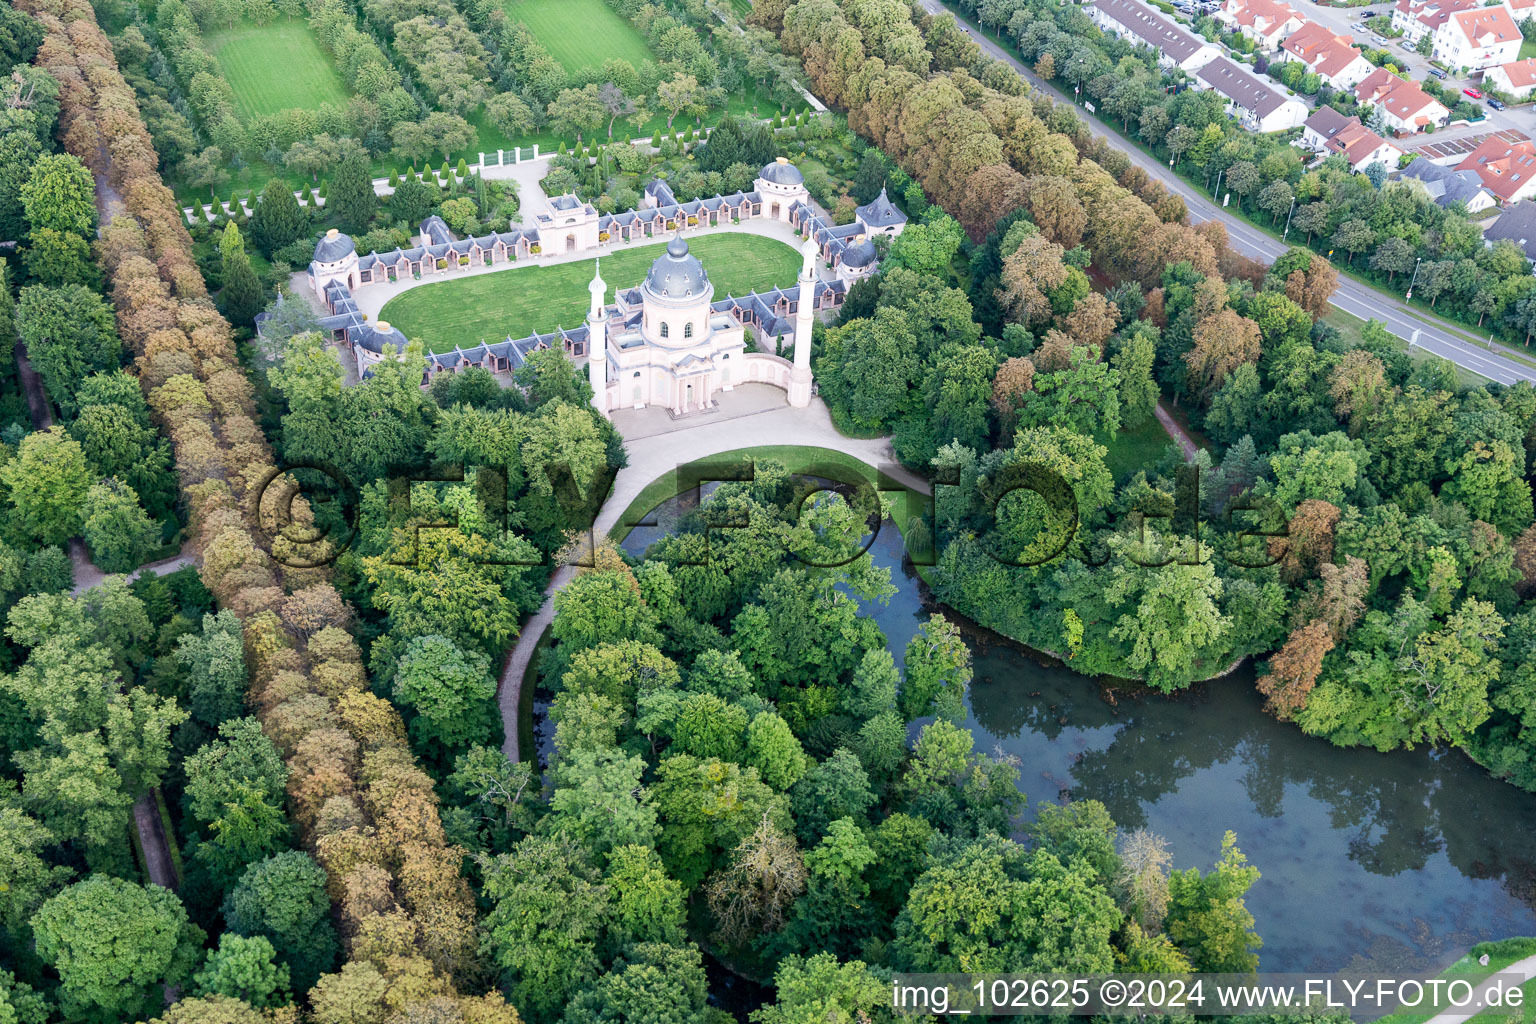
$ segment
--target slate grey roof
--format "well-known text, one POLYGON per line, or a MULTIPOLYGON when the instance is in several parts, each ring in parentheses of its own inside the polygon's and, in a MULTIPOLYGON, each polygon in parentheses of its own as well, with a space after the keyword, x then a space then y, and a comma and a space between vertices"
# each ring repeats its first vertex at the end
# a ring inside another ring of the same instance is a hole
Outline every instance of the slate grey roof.
POLYGON ((313 259, 318 262, 330 263, 338 261, 355 251, 355 244, 352 238, 336 229, 330 229, 326 234, 322 236, 316 247, 313 259))
POLYGON ((348 336, 352 343, 375 353, 382 353, 386 345, 392 346, 399 351, 403 351, 407 343, 406 336, 396 328, 382 321, 371 324, 366 323, 349 329, 348 336))
POLYGON ((905 223, 908 217, 892 204, 888 197, 886 188, 882 187, 878 197, 870 203, 856 208, 856 216, 871 228, 883 228, 905 223))
POLYGON ((766 180, 780 185, 791 186, 803 184, 803 174, 786 158, 781 157, 764 166, 760 172, 759 177, 766 180))
POLYGON ((1123 27, 1140 42, 1159 51, 1176 63, 1181 64, 1210 44, 1171 22, 1139 0, 1093 0, 1092 6, 1123 27))
POLYGON ((857 269, 868 267, 874 264, 877 258, 876 250, 872 239, 866 238, 864 240, 848 247, 844 252, 842 260, 843 265, 857 269))
POLYGON ((1435 164, 1421 157, 1413 161, 1399 173, 1403 177, 1420 181, 1437 205, 1445 207, 1457 202, 1469 202, 1483 190, 1483 184, 1479 175, 1473 170, 1460 171, 1448 166, 1435 164))
POLYGON ((1320 106, 1304 121, 1304 126, 1316 132, 1326 139, 1331 139, 1342 129, 1359 122, 1358 118, 1347 116, 1330 106, 1320 106))
POLYGON ((445 244, 454 240, 454 237, 441 217, 437 215, 431 215, 420 223, 419 227, 420 233, 430 245, 436 245, 445 244))
MULTIPOLYGON (((753 292, 741 297, 730 296, 712 303, 712 312, 733 313, 741 322, 753 324, 770 337, 782 337, 793 333, 794 323, 790 316, 798 309, 799 286, 788 289, 777 289, 767 292, 753 292)), ((838 294, 846 294, 847 284, 839 279, 830 282, 818 280, 813 289, 813 296, 818 307, 828 291, 838 294)))
POLYGON ((825 250, 826 257, 836 262, 844 261, 852 239, 865 230, 857 221, 844 225, 834 225, 820 216, 811 205, 797 201, 791 208, 792 220, 797 219, 801 230, 825 250))
POLYGON ((1263 118, 1283 105, 1287 99, 1285 95, 1267 85, 1254 75, 1226 58, 1218 56, 1195 73, 1197 78, 1219 93, 1258 118, 1263 118))
POLYGON ((457 347, 449 352, 432 353, 427 356, 428 369, 455 369, 470 365, 484 365, 488 354, 507 361, 512 370, 521 367, 532 352, 576 342, 584 342, 588 335, 587 326, 581 326, 570 330, 558 329, 552 332, 536 334, 520 339, 507 338, 500 342, 477 345, 467 349, 457 347))
POLYGON ((1493 224, 1485 229, 1484 236, 1486 241, 1509 240, 1519 246, 1528 257, 1535 258, 1536 250, 1536 202, 1524 200, 1505 209, 1493 224))
POLYGON ((654 261, 645 283, 647 290, 655 296, 672 299, 684 299, 702 295, 708 287, 708 278, 700 260, 689 252, 687 242, 679 234, 668 243, 665 253, 654 261))
POLYGON ((653 198, 657 206, 672 206, 677 205, 675 194, 666 181, 658 178, 653 180, 646 185, 645 194, 653 198))

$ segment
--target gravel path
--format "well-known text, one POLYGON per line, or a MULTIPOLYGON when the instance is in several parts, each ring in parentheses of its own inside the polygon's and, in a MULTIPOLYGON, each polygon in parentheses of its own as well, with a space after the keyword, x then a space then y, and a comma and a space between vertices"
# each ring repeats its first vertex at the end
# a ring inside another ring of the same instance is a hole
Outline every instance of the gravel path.
POLYGON ((140 836, 145 856, 147 872, 152 883, 173 891, 178 887, 173 864, 163 832, 161 820, 154 796, 153 791, 140 797, 132 806, 136 828, 140 836))
MULTIPOLYGON (((69 549, 74 571, 75 584, 72 593, 77 596, 105 581, 110 574, 104 572, 91 562, 84 542, 77 537, 70 542, 69 549)), ((142 575, 163 576, 196 564, 195 556, 190 552, 190 541, 179 554, 163 560, 143 565, 126 575, 130 582, 142 575)))
POLYGON ((1155 417, 1181 449, 1187 461, 1193 460, 1199 447, 1184 429, 1177 422, 1167 410, 1161 398, 1154 409, 1155 417))

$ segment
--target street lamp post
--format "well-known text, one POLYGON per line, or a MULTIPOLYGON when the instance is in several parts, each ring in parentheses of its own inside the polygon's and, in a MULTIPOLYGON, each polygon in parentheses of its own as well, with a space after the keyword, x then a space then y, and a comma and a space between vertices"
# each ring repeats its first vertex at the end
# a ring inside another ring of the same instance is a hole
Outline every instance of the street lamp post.
POLYGON ((1283 240, 1288 237, 1289 226, 1297 204, 1297 198, 1293 196, 1293 198, 1287 218, 1287 222, 1282 236, 1283 240))
POLYGON ((1414 285, 1416 281, 1417 274, 1422 257, 1416 259, 1415 268, 1409 286, 1405 295, 1405 301, 1411 300, 1414 285))
POLYGON ((1216 185, 1213 191, 1213 201, 1218 197, 1221 181, 1225 168, 1224 168, 1218 172, 1218 176, 1216 180, 1216 185))

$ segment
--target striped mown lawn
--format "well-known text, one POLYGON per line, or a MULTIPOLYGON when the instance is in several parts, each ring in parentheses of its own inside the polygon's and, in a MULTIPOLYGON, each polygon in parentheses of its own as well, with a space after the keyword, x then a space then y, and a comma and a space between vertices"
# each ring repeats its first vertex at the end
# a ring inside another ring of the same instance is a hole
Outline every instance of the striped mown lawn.
POLYGON ((620 58, 638 66, 641 61, 655 59, 643 36, 602 0, 503 0, 509 19, 525 23, 538 40, 568 72, 576 72, 585 67, 597 67, 610 58, 620 58))
POLYGON ((235 95, 239 115, 245 119, 293 108, 314 110, 322 103, 346 104, 348 93, 329 56, 321 49, 308 26, 301 20, 279 20, 262 27, 245 21, 228 30, 207 33, 204 40, 217 59, 235 95))
MULTIPOLYGON (((558 327, 573 328, 583 323, 589 300, 587 288, 593 274, 593 261, 585 260, 551 266, 532 264, 419 286, 390 300, 377 317, 400 329, 408 338, 421 340, 430 351, 442 351, 550 331, 558 327)), ((690 250, 700 258, 714 286, 716 299, 795 284, 801 261, 795 249, 783 242, 757 235, 730 233, 689 238, 690 250)), ((665 243, 605 253, 600 267, 612 301, 616 289, 627 289, 640 284, 665 243)))

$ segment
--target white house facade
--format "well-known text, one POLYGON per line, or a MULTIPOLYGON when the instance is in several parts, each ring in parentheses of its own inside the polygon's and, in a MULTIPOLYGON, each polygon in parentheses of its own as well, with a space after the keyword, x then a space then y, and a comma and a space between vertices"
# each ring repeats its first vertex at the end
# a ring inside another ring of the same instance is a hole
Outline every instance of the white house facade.
POLYGON ((1536 57, 1511 62, 1488 69, 1485 73, 1484 80, 1485 84, 1509 95, 1516 100, 1528 99, 1536 89, 1536 57))
POLYGON ((1305 103, 1284 94, 1226 58, 1219 58, 1205 65, 1195 76, 1197 87, 1215 91, 1225 99, 1228 113, 1235 118, 1248 130, 1263 133, 1275 132, 1297 127, 1305 121, 1309 112, 1305 103))
POLYGON ((1103 31, 1150 47, 1158 52, 1160 66, 1175 67, 1191 73, 1220 56, 1221 48, 1195 35, 1169 20, 1160 12, 1139 0, 1094 0, 1085 8, 1089 18, 1103 31))
POLYGON ((1454 68, 1463 67, 1476 71, 1510 63, 1518 58, 1523 37, 1509 10, 1501 5, 1453 12, 1432 36, 1432 56, 1454 68))
POLYGON ((1272 53, 1278 50, 1284 40, 1303 26, 1305 19, 1287 4, 1277 0, 1226 0, 1213 16, 1217 22, 1254 39, 1262 51, 1272 53))
POLYGON ((1373 66, 1353 44, 1351 37, 1335 35, 1332 31, 1314 22, 1307 22, 1303 27, 1288 37, 1281 46, 1283 57, 1301 61, 1309 70, 1319 75, 1322 82, 1339 90, 1349 90, 1365 79, 1373 71, 1373 66))

